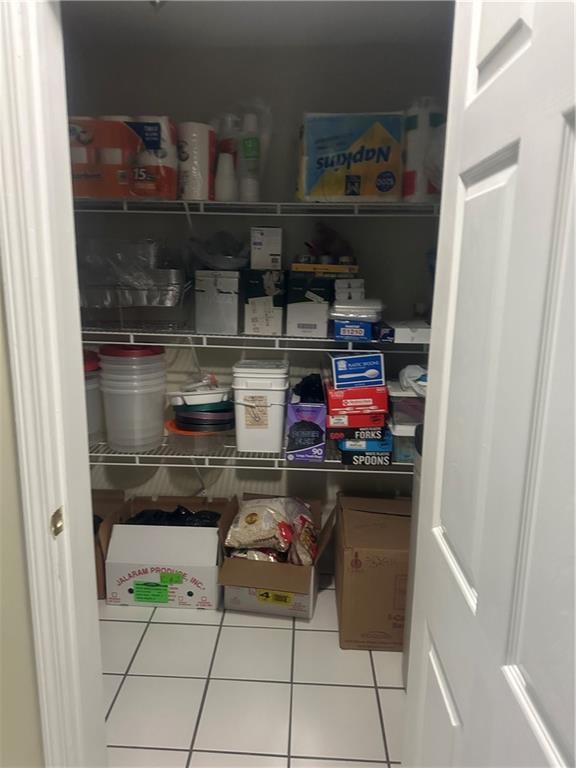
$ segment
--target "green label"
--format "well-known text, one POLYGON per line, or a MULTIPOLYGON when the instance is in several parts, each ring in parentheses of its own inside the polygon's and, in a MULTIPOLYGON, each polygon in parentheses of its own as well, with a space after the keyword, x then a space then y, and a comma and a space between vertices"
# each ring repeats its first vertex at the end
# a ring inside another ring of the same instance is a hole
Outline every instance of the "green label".
POLYGON ((170 585, 171 584, 183 584, 183 573, 160 573, 160 584, 170 585))
POLYGON ((153 582, 133 582, 134 592, 134 601, 140 602, 169 603, 168 584, 161 584, 153 582))
POLYGON ((258 137, 251 137, 242 139, 242 153, 245 159, 255 159, 259 158, 260 154, 260 141, 258 137))

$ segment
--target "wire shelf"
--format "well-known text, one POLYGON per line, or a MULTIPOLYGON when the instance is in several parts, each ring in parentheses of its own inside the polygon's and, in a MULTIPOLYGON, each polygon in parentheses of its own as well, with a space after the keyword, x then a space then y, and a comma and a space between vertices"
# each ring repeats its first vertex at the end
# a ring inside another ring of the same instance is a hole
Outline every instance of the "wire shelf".
POLYGON ((73 202, 76 213, 180 214, 189 217, 193 215, 215 215, 271 217, 351 217, 375 218, 386 217, 437 217, 439 213, 439 205, 426 203, 361 203, 267 202, 249 203, 233 202, 229 203, 208 201, 204 202, 175 201, 119 200, 77 199, 73 202))
POLYGON ((84 328, 82 336, 85 344, 144 344, 152 346, 177 347, 199 347, 221 349, 259 350, 336 352, 349 351, 380 351, 391 353, 427 354, 429 345, 421 343, 415 344, 398 344, 394 343, 339 341, 328 338, 311 339, 294 337, 233 335, 200 335, 190 331, 181 330, 177 331, 163 330, 154 331, 139 329, 129 330, 84 328))
POLYGON ((233 469, 282 470, 323 472, 372 473, 398 475, 413 475, 413 464, 394 463, 386 467, 363 467, 342 465, 337 449, 331 446, 328 447, 326 459, 323 463, 296 463, 287 460, 283 454, 256 452, 239 452, 235 445, 227 445, 214 451, 204 453, 190 452, 168 445, 166 441, 158 448, 144 453, 125 453, 114 451, 104 441, 90 445, 90 465, 161 467, 187 467, 233 469))

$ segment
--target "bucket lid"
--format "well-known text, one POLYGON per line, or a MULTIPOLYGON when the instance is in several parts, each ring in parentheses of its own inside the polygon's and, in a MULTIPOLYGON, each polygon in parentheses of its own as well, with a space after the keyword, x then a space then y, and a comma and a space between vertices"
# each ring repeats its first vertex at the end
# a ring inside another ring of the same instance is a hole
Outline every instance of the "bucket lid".
POLYGON ((233 366, 233 372, 235 375, 240 374, 259 375, 258 374, 266 375, 287 376, 289 371, 289 366, 288 362, 280 360, 241 360, 233 366))
POLYGON ((93 372, 99 370, 100 366, 100 362, 98 354, 93 351, 84 350, 84 369, 85 373, 93 372))
POLYGON ((107 345, 100 348, 100 355, 112 357, 131 358, 146 357, 164 354, 165 350, 163 346, 129 345, 107 345))

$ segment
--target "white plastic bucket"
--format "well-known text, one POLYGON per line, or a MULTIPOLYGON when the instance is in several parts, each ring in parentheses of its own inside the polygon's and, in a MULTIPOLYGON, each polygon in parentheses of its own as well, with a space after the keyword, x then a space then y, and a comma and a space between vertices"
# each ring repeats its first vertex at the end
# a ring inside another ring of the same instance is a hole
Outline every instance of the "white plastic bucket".
POLYGON ((85 373, 85 385, 86 403, 88 434, 89 442, 92 443, 102 439, 104 430, 104 421, 102 405, 102 399, 100 389, 98 372, 85 373))
POLYGON ((289 384, 288 377, 289 371, 288 364, 281 361, 253 361, 245 360, 234 366, 232 387, 234 391, 237 445, 238 451, 254 451, 268 453, 281 453, 283 446, 286 401, 289 384))
POLYGON ((120 386, 108 385, 102 381, 101 388, 103 396, 108 445, 114 450, 124 452, 137 452, 155 449, 162 443, 164 431, 165 382, 150 386, 130 387, 124 388, 120 386))

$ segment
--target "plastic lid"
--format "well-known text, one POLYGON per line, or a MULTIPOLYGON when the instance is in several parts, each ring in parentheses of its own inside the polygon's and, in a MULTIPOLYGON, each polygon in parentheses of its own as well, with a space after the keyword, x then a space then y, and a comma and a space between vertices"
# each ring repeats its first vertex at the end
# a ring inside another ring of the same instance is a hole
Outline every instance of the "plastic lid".
POLYGON ((96 371, 100 369, 100 361, 99 357, 97 353, 93 351, 88 351, 84 350, 84 369, 85 373, 92 372, 96 371))
POLYGON ((100 348, 99 353, 103 356, 127 358, 132 358, 154 356, 164 354, 165 350, 163 346, 113 345, 107 345, 100 348))
POLYGON ((233 366, 233 374, 239 374, 246 373, 255 374, 259 373, 266 374, 276 373, 278 374, 287 375, 289 370, 289 366, 287 362, 279 360, 241 360, 233 366))
POLYGON ((355 300, 339 301, 334 303, 333 308, 334 312, 357 312, 361 314, 376 312, 382 312, 383 308, 383 302, 379 299, 359 299, 355 300))

